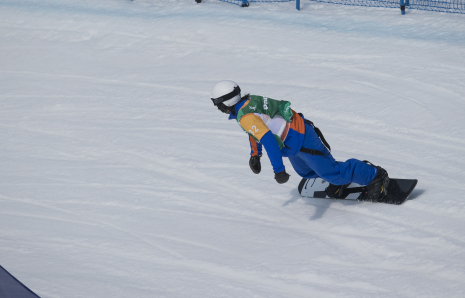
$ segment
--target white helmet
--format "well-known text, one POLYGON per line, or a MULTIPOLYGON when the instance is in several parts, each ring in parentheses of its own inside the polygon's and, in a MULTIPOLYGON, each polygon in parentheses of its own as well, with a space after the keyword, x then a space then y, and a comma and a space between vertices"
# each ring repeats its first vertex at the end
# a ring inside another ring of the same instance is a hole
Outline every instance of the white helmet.
POLYGON ((211 98, 215 106, 219 105, 221 103, 228 107, 231 107, 241 100, 241 90, 239 86, 234 82, 229 80, 225 80, 219 82, 214 86, 211 94, 211 98))

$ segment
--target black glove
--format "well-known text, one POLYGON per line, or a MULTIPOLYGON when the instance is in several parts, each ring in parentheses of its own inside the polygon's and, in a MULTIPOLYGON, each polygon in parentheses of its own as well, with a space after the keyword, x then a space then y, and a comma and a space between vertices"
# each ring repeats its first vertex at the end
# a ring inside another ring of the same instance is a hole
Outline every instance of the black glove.
POLYGON ((261 172, 261 168, 260 157, 263 155, 257 155, 255 156, 251 156, 249 161, 249 165, 251 169, 255 174, 259 174, 261 172))
POLYGON ((280 184, 286 183, 289 179, 290 175, 286 173, 286 172, 284 169, 283 171, 276 173, 275 174, 275 180, 280 184))

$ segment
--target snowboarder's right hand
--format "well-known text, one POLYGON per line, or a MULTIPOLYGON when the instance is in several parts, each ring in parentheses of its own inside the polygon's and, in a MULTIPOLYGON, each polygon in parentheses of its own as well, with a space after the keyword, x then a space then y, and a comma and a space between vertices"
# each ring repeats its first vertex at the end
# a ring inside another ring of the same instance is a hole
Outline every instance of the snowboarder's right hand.
POLYGON ((251 156, 249 161, 249 165, 251 169, 255 174, 259 174, 261 171, 261 166, 260 159, 261 155, 254 155, 256 156, 251 156))
POLYGON ((275 180, 280 184, 286 183, 289 179, 290 175, 286 173, 286 172, 284 169, 283 171, 276 173, 275 174, 275 180))

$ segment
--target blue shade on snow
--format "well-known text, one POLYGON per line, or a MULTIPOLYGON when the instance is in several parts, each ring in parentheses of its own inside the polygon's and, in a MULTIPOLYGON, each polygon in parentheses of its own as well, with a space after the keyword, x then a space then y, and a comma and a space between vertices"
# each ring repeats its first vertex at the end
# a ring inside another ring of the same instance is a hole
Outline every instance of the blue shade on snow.
POLYGON ((13 276, 0 265, 0 298, 41 298, 34 293, 13 276))

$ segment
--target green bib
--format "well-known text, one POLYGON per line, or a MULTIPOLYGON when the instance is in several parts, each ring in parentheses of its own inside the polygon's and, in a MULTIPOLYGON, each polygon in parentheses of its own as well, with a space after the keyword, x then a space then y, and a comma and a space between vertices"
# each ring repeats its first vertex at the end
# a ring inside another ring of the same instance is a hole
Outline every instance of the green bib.
MULTIPOLYGON (((278 115, 284 118, 286 122, 290 123, 293 115, 290 102, 286 101, 275 100, 270 98, 254 95, 249 96, 250 101, 246 106, 241 108, 238 112, 236 119, 240 126, 240 120, 242 116, 252 113, 258 113, 265 114, 273 118, 278 115)), ((279 145, 280 149, 284 147, 284 145, 279 136, 274 135, 279 145)), ((258 141, 253 135, 248 132, 247 133, 251 136, 257 141, 258 141)))

